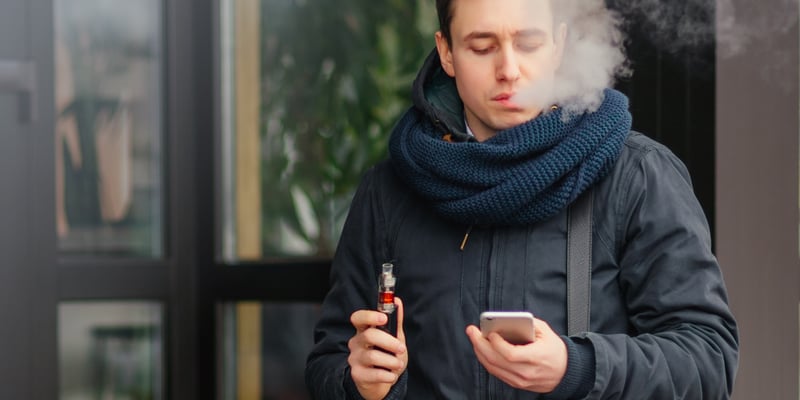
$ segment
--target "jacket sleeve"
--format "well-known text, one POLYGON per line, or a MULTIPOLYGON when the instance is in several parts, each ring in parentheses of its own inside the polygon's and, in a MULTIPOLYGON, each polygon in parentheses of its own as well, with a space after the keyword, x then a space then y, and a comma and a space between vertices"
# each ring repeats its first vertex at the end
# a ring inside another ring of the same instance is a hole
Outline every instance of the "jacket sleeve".
POLYGON ((618 237, 623 239, 619 249, 620 284, 628 308, 629 334, 607 335, 591 333, 585 335, 594 345, 596 362, 596 381, 587 398, 598 399, 726 399, 730 397, 738 361, 738 335, 735 321, 729 309, 722 274, 711 248, 710 234, 704 214, 692 190, 690 178, 683 164, 665 148, 658 146, 647 151, 625 181, 628 186, 617 205, 616 214, 619 218, 618 237))
MULTIPOLYGON (((376 206, 375 169, 366 173, 355 195, 333 260, 330 281, 330 289, 322 304, 321 315, 314 332, 315 344, 307 359, 305 376, 307 388, 314 399, 360 399, 351 377, 347 358, 349 354, 348 341, 356 332, 350 321, 350 316, 355 310, 375 308, 377 301, 377 268, 382 262, 381 238, 386 234, 382 230, 382 216, 376 206)), ((397 399, 405 397, 405 373, 388 394, 387 399, 397 399)))

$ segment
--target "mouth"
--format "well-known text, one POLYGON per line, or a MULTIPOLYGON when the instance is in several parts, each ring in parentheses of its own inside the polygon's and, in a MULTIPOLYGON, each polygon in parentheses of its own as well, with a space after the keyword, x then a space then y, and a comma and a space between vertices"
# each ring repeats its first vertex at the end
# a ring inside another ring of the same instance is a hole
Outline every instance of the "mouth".
POLYGON ((513 109, 520 109, 521 107, 513 101, 514 93, 502 93, 492 97, 491 100, 501 105, 506 108, 513 109))

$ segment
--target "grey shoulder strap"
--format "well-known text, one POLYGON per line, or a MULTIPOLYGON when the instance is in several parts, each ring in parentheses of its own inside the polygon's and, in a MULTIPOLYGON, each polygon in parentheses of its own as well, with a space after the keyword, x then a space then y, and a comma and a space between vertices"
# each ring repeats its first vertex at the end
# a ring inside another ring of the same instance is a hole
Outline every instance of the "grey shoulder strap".
POLYGON ((567 324, 568 336, 589 331, 591 295, 592 222, 593 190, 589 189, 571 204, 568 211, 567 270, 567 324))

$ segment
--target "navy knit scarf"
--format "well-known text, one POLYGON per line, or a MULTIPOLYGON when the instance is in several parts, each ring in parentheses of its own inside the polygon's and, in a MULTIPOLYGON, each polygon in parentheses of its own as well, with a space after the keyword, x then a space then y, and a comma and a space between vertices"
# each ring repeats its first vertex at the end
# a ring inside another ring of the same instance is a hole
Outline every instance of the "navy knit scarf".
POLYGON ((468 225, 514 226, 530 224, 547 219, 564 209, 583 192, 606 175, 615 163, 631 127, 632 118, 628 110, 628 99, 621 93, 607 88, 603 102, 596 112, 564 118, 560 108, 542 115, 524 124, 499 132, 493 137, 483 142, 473 141, 454 143, 443 140, 440 131, 433 126, 429 119, 415 109, 410 109, 394 128, 389 145, 390 157, 395 171, 421 196, 431 201, 436 211, 445 218, 468 225))

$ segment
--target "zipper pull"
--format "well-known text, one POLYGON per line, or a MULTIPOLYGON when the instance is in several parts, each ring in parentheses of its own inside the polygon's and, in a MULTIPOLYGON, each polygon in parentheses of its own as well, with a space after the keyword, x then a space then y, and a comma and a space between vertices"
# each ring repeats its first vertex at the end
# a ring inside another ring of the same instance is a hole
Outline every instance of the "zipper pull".
POLYGON ((460 247, 460 251, 464 251, 465 247, 472 229, 473 225, 470 225, 467 230, 461 243, 460 247))

